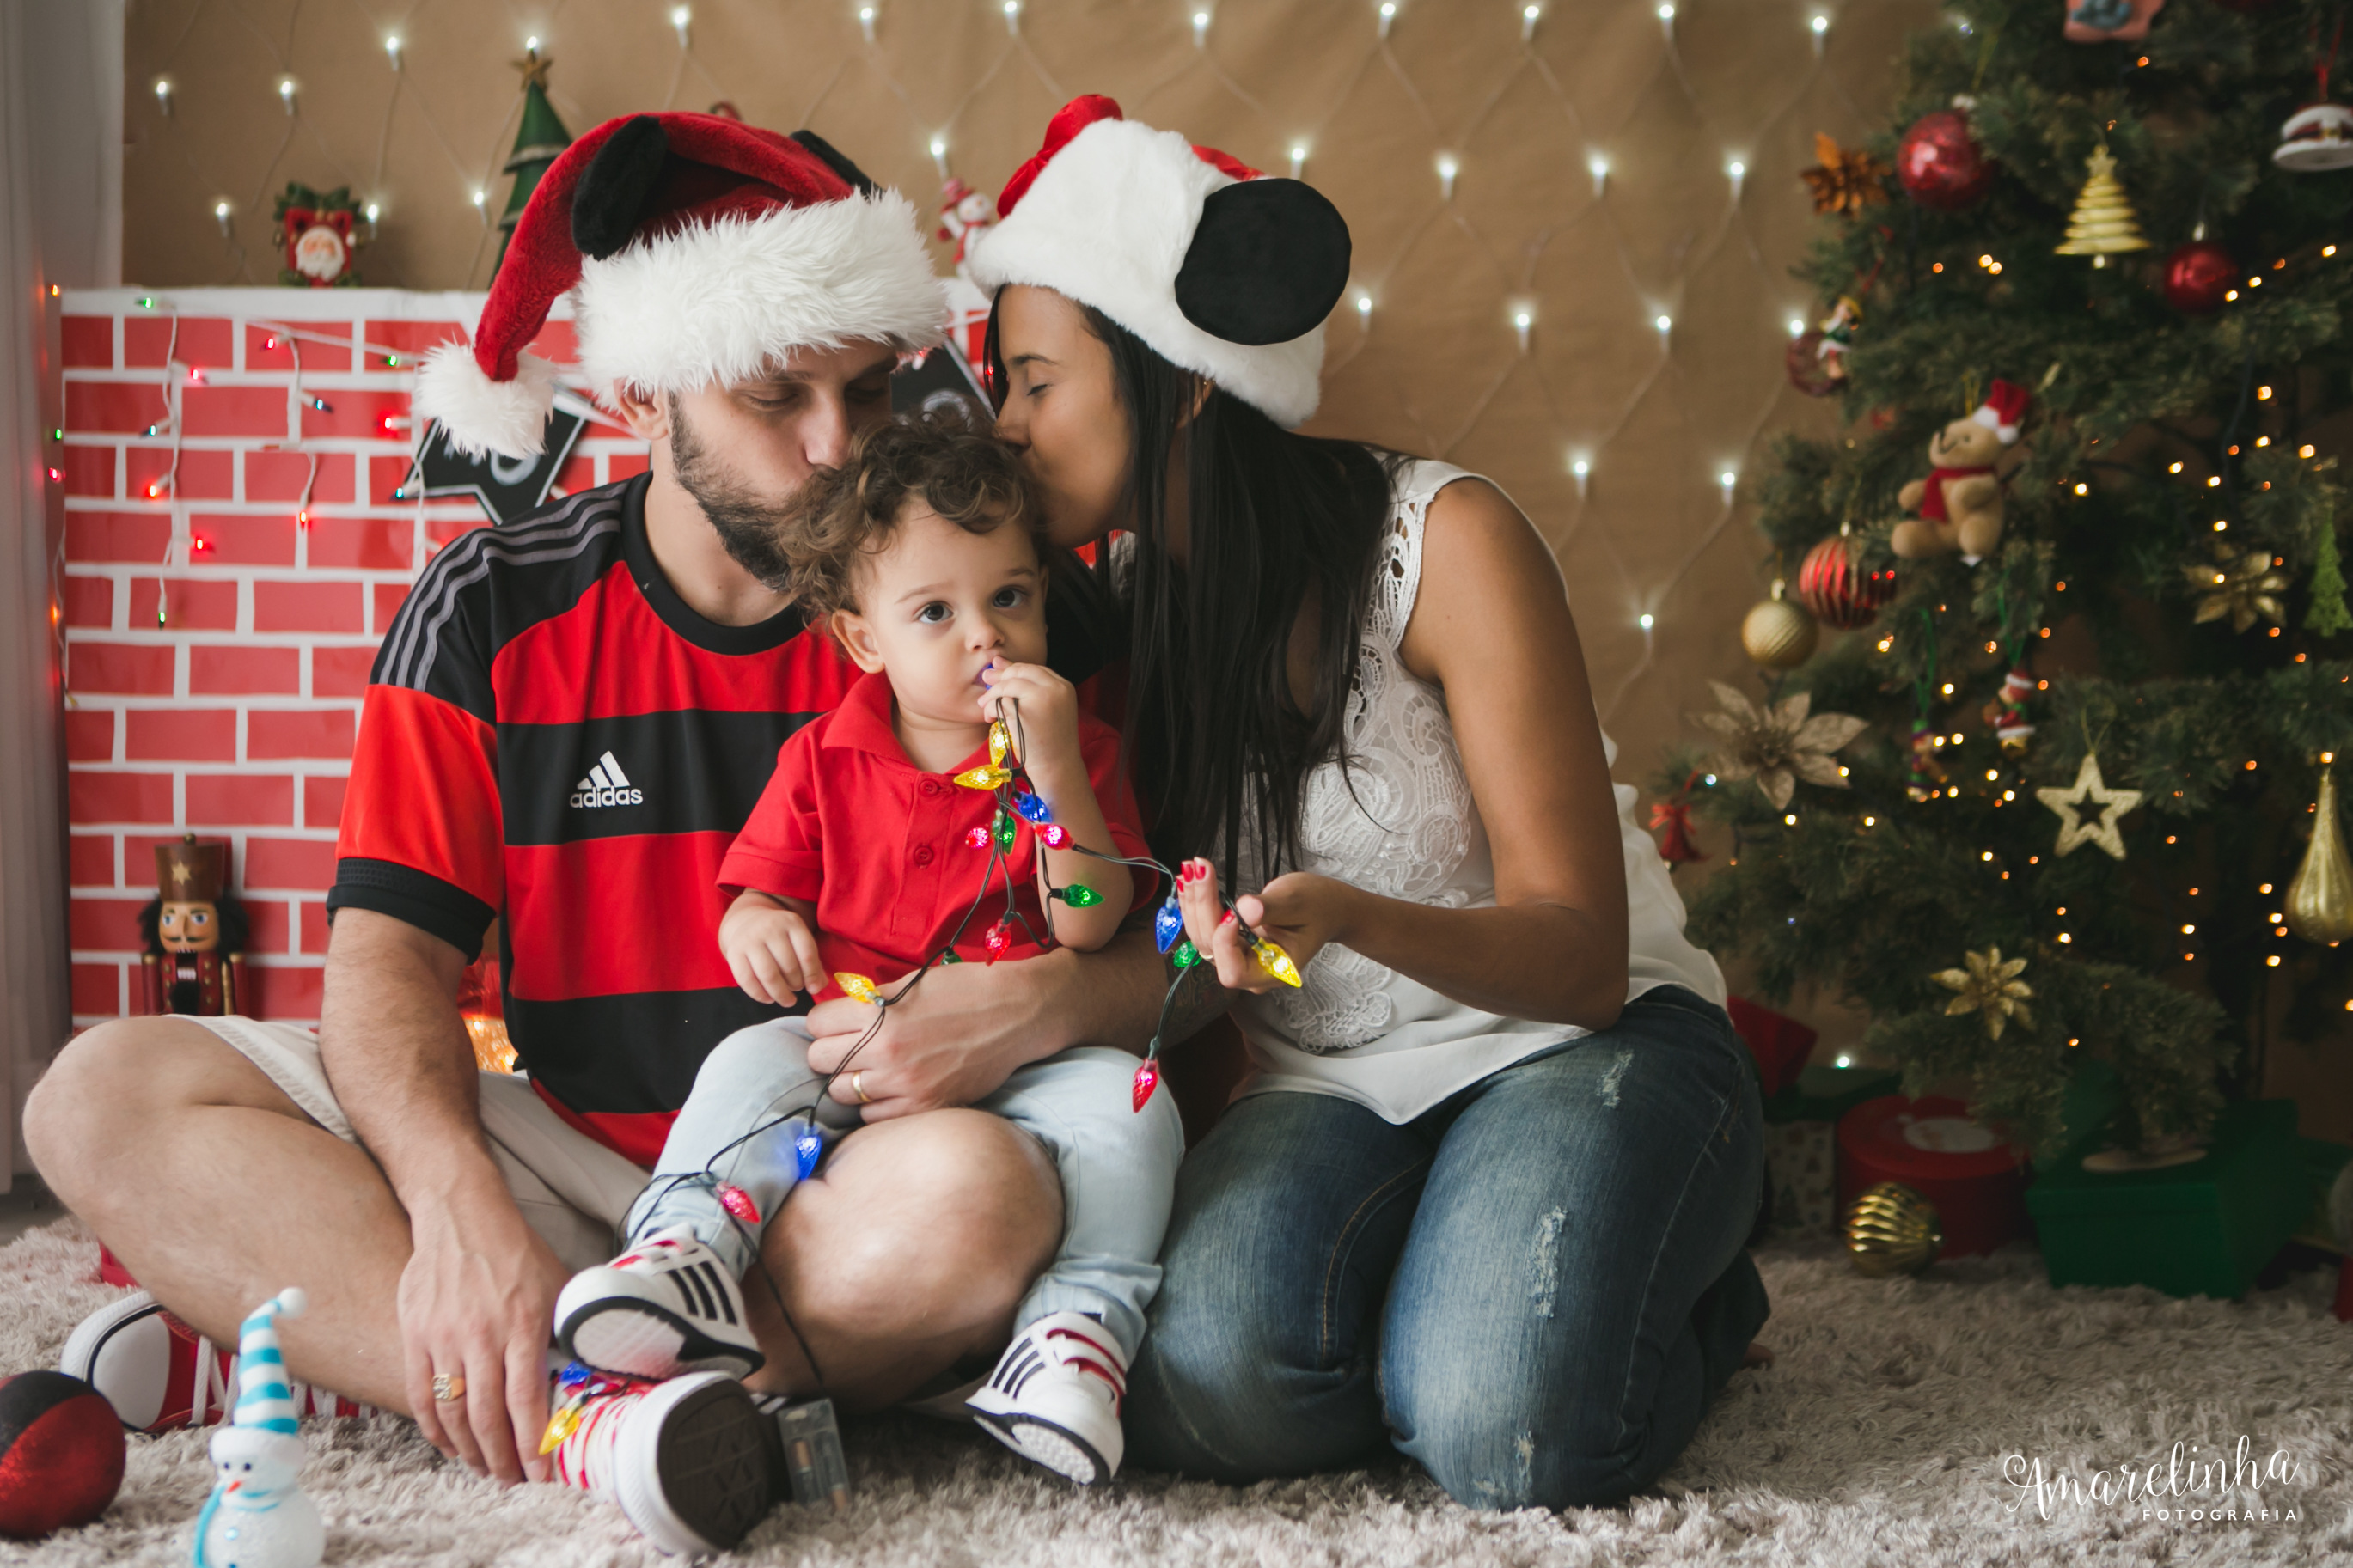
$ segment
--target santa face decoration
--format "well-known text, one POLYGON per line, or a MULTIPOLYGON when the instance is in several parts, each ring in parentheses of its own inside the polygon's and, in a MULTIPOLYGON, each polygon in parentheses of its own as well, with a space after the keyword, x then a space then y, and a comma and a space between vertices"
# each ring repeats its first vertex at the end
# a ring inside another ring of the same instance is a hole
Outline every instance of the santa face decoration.
POLYGON ((158 911, 157 931, 159 944, 170 953, 196 953, 216 951, 219 944, 221 925, 217 907, 210 901, 174 900, 162 900, 158 911))

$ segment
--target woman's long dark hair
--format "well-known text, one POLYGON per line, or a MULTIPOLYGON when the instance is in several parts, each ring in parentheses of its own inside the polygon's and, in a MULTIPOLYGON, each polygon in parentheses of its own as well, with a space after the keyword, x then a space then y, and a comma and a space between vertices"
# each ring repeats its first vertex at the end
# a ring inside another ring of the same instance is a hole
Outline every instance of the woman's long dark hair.
MULTIPOLYGON (((1296 862, 1303 780, 1314 766, 1344 752, 1343 727, 1397 465, 1404 460, 1353 442, 1295 435, 1214 384, 1195 414, 1187 414, 1204 384, 1092 307, 1082 307, 1092 331, 1110 350, 1117 395, 1129 421, 1133 447, 1122 513, 1136 537, 1132 582, 1126 734, 1128 753, 1152 818, 1155 852, 1170 862, 1222 846, 1221 875, 1230 889, 1245 870, 1261 883, 1296 862), (1310 594, 1318 611, 1314 690, 1304 711, 1293 700, 1286 666, 1293 626, 1310 594), (1180 570, 1168 555, 1170 465, 1181 446, 1185 464, 1187 566, 1180 570), (1238 866, 1246 822, 1254 825, 1260 864, 1238 866)), ((1001 401, 1008 384, 993 312, 985 350, 994 391, 1001 401)), ((1108 579, 1112 563, 1108 548, 1097 551, 1096 572, 1108 579)))

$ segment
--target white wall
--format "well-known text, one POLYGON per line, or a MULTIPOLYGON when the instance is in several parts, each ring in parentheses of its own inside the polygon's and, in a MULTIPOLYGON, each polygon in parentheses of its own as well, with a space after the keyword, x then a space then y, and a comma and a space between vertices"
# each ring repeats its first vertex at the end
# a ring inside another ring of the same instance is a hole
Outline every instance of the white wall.
POLYGON ((0 297, 8 303, 0 312, 0 1100, 8 1110, 0 1130, 0 1191, 26 1165, 18 1131, 25 1096, 69 1031, 58 669, 49 574, 60 514, 46 479, 47 425, 56 416, 56 334, 49 287, 109 286, 120 283, 123 0, 0 0, 0 297))

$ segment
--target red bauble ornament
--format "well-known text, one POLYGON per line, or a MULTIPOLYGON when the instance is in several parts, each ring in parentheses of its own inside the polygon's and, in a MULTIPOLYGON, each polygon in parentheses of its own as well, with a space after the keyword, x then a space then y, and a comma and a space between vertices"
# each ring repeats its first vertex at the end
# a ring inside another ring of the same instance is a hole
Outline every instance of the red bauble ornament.
POLYGON ((110 1403, 87 1384, 60 1373, 43 1370, 0 1380, 0 1536, 29 1541, 94 1520, 112 1502, 123 1478, 127 1449, 124 1428, 110 1403))
POLYGON ((1877 609, 1894 596, 1896 585, 1893 568, 1867 572, 1862 564, 1862 541, 1844 534, 1828 537, 1812 547, 1801 562, 1796 590, 1799 600, 1820 623, 1843 631, 1863 626, 1875 618, 1877 609))
POLYGON ((2164 268, 2163 293, 2171 308, 2187 314, 2200 315, 2213 312, 2222 307, 2225 293, 2234 286, 2242 272, 2233 258, 2218 244, 2203 240, 2186 243, 2169 254, 2164 268))
POLYGON ((1983 198, 1991 183, 1993 167, 1969 133, 1966 114, 1957 109, 1926 114, 1905 133, 1896 153, 1896 172, 1906 193, 1920 205, 1940 211, 1960 211, 1983 198))

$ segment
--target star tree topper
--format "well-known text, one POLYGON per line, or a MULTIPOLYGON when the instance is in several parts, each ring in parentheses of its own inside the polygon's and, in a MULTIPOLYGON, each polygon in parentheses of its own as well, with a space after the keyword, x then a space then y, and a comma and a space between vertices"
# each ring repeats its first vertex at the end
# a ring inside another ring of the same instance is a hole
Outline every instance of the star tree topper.
POLYGON ((2095 752, 2085 754, 2074 784, 2066 789, 2048 785, 2036 791, 2037 798, 2061 816, 2062 826, 2054 853, 2063 858, 2088 840, 2121 862, 2126 856, 2119 826, 2119 817, 2138 806, 2144 796, 2140 791, 2105 787, 2095 752), (2087 822, 2079 808, 2088 801, 2101 807, 2096 822, 2087 822))

